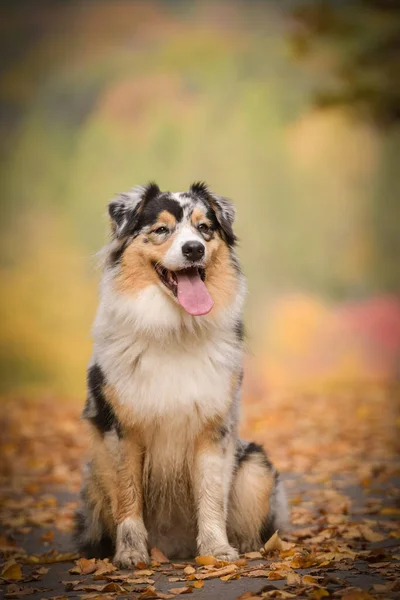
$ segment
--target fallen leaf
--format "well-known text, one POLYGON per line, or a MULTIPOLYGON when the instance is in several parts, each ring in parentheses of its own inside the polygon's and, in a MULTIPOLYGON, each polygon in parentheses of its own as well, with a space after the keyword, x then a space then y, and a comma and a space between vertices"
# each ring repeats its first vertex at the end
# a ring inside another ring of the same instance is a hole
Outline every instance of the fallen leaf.
POLYGON ((235 564, 231 564, 219 569, 218 569, 211 571, 207 573, 200 573, 195 575, 196 579, 198 580, 202 580, 214 578, 218 578, 229 574, 234 572, 238 570, 238 568, 235 564))
POLYGON ((148 586, 147 588, 143 590, 139 597, 140 599, 151 598, 158 598, 158 593, 155 587, 153 586, 148 586))
POLYGON ((5 594, 4 593, 4 598, 10 599, 15 598, 21 598, 25 596, 30 596, 35 593, 40 591, 40 590, 28 587, 23 587, 16 584, 11 584, 7 586, 7 590, 5 594))
POLYGON ((206 555, 195 556, 195 560, 198 565, 203 566, 211 565, 212 566, 216 564, 217 563, 217 559, 215 557, 207 555, 206 555))
POLYGON ((271 571, 268 576, 268 579, 273 580, 281 580, 286 578, 285 574, 279 571, 271 571))
POLYGON ((4 579, 9 580, 19 581, 23 578, 22 571, 21 567, 13 558, 5 563, 1 572, 1 575, 4 579))
POLYGON ((268 577, 270 573, 270 571, 261 569, 256 569, 256 570, 248 572, 247 575, 249 577, 256 577, 254 578, 261 577, 268 577))
POLYGON ((144 577, 150 576, 154 574, 154 571, 149 569, 138 569, 140 570, 135 570, 133 573, 134 576, 146 576, 144 577))
POLYGON ((252 560, 260 559, 262 558, 262 554, 260 552, 254 551, 256 552, 249 552, 244 554, 245 558, 252 560))
POLYGON ((196 571, 197 570, 193 567, 189 565, 190 566, 184 567, 186 568, 182 571, 187 575, 190 575, 195 573, 196 571))
POLYGON ((365 525, 361 525, 359 529, 362 536, 365 539, 370 542, 379 542, 384 540, 385 536, 373 531, 371 528, 365 525))
POLYGON ((155 562, 162 564, 168 563, 170 562, 168 558, 157 548, 156 547, 151 549, 151 559, 155 562))
POLYGON ((324 588, 319 588, 311 591, 311 593, 307 596, 313 600, 321 600, 321 598, 327 597, 331 596, 328 590, 324 588))
POLYGON ((177 588, 173 588, 169 590, 171 594, 178 595, 190 593, 192 593, 193 590, 191 586, 184 586, 186 587, 177 588))
POLYGON ((204 581, 199 580, 195 580, 197 581, 193 581, 190 585, 192 585, 190 586, 196 589, 200 589, 204 587, 204 581))
POLYGON ((302 582, 306 585, 311 585, 313 586, 318 585, 318 581, 313 577, 310 575, 305 575, 304 577, 303 575, 302 582))
POLYGON ((70 569, 69 572, 72 574, 82 574, 84 575, 94 573, 96 570, 96 560, 94 559, 79 558, 77 561, 75 561, 76 566, 70 569))
POLYGON ((275 532, 264 545, 263 549, 265 553, 276 551, 284 551, 289 549, 293 547, 293 544, 282 541, 278 534, 278 529, 275 532))

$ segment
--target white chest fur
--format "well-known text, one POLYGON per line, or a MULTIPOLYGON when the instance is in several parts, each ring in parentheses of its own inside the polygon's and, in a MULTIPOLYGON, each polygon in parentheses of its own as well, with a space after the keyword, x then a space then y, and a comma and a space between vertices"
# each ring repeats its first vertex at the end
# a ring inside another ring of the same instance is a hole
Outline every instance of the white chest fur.
POLYGON ((162 425, 174 429, 171 425, 189 427, 192 433, 205 422, 225 413, 230 405, 232 375, 239 369, 241 358, 241 350, 230 327, 208 327, 186 330, 183 322, 177 330, 165 329, 159 324, 156 335, 138 327, 124 318, 122 322, 118 314, 100 310, 96 323, 94 357, 104 371, 107 381, 115 390, 119 403, 130 406, 134 423, 146 425, 162 425))

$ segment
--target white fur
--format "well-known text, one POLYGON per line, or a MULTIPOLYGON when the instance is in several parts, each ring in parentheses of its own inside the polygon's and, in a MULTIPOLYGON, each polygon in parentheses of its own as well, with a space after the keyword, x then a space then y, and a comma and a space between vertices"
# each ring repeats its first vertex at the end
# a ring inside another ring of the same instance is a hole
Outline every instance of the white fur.
POLYGON ((173 270, 178 270, 190 266, 182 252, 182 247, 186 242, 193 241, 198 241, 202 243, 205 249, 205 253, 202 261, 198 263, 198 267, 206 263, 207 257, 207 249, 201 234, 188 222, 183 221, 183 223, 177 227, 177 232, 175 235, 174 240, 168 251, 167 251, 163 260, 163 266, 168 269, 173 270))
POLYGON ((241 350, 234 337, 232 325, 238 316, 243 299, 240 290, 229 310, 213 318, 189 316, 157 285, 148 286, 135 297, 113 292, 112 279, 104 284, 101 301, 94 328, 94 358, 103 370, 109 383, 114 386, 121 403, 130 405, 138 422, 154 424, 154 420, 173 419, 184 420, 194 435, 201 424, 225 411, 229 398, 230 376, 241 367, 241 350))

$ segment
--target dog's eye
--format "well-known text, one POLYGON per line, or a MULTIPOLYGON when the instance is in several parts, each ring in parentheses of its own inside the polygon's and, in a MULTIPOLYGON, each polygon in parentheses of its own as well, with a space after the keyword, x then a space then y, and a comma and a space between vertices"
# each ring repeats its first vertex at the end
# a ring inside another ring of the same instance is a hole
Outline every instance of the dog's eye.
POLYGON ((205 223, 200 223, 198 226, 198 230, 202 233, 208 233, 209 229, 209 226, 205 223))
POLYGON ((152 232, 160 235, 164 234, 169 233, 169 229, 168 228, 164 226, 161 226, 152 231, 152 232))

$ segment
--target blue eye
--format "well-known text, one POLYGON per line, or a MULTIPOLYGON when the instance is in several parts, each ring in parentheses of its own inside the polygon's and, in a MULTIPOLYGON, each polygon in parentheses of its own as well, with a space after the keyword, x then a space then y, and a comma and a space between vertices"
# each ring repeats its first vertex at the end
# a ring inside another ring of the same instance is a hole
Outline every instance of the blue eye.
POLYGON ((153 233, 155 233, 161 235, 168 233, 169 233, 169 229, 168 228, 164 226, 161 226, 154 230, 153 229, 153 233))

